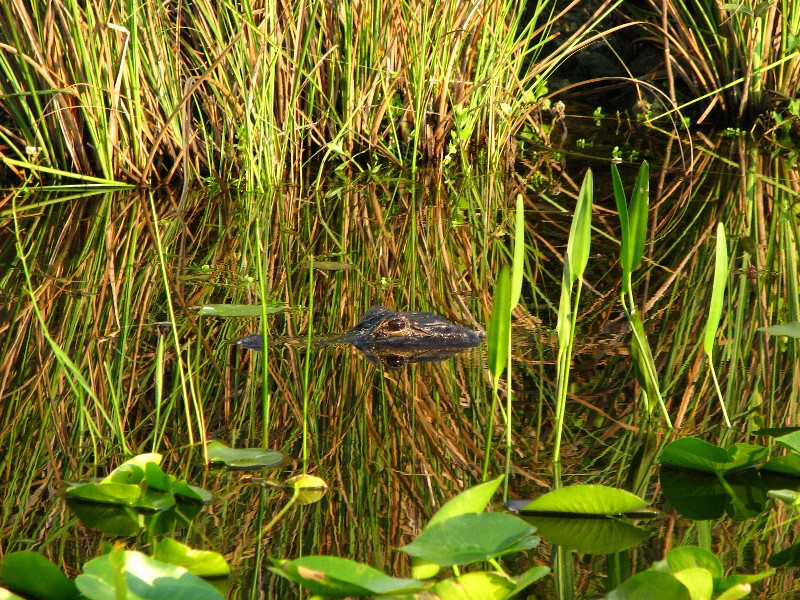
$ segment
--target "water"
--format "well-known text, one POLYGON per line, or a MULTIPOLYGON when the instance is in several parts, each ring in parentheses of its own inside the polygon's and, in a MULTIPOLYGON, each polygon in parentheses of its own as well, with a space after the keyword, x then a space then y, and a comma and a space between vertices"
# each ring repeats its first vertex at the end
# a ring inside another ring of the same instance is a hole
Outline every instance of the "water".
MULTIPOLYGON (((513 387, 515 411, 510 496, 536 498, 552 486, 553 399, 555 392, 555 318, 566 238, 576 189, 588 164, 596 173, 593 247, 580 310, 562 461, 563 483, 599 483, 632 489, 665 513, 644 525, 654 536, 625 556, 633 572, 645 569, 671 546, 709 542, 727 571, 753 573, 765 568, 765 559, 798 536, 788 508, 766 499, 746 519, 733 512, 710 521, 685 519, 663 497, 654 452, 669 439, 656 408, 648 425, 630 364, 630 338, 620 320, 617 225, 606 160, 615 146, 637 162, 620 168, 628 186, 643 155, 651 159, 651 230, 646 262, 634 283, 675 430, 673 436, 694 435, 722 445, 740 441, 768 443, 752 433, 757 427, 797 425, 797 391, 800 387, 796 341, 765 337, 756 327, 797 319, 797 168, 744 146, 698 142, 692 154, 653 136, 633 137, 632 128, 603 126, 604 139, 590 122, 586 131, 570 124, 561 155, 530 154, 518 168, 548 160, 547 179, 479 177, 419 181, 390 180, 318 190, 281 189, 265 197, 191 197, 179 212, 170 196, 143 194, 35 194, 24 201, 14 224, 9 206, 4 207, 2 306, 4 338, 0 375, 3 506, 0 551, 40 550, 72 576, 103 548, 104 537, 75 518, 62 497, 64 482, 105 474, 131 453, 161 451, 166 470, 214 493, 214 499, 187 525, 175 525, 174 537, 194 547, 221 551, 233 568, 230 597, 293 597, 298 589, 267 571, 268 559, 317 553, 351 557, 398 576, 410 576, 410 560, 393 549, 410 542, 436 509, 458 492, 480 481, 492 397, 484 346, 444 362, 415 364, 394 372, 368 362, 352 347, 304 347, 305 335, 326 336, 350 329, 370 305, 383 304, 397 310, 429 310, 474 329, 488 323, 495 274, 508 262, 514 195, 527 196, 524 302, 514 313, 513 387), (725 432, 701 344, 710 293, 716 221, 727 224, 733 271, 716 358, 735 431, 725 432), (204 469, 200 442, 204 436, 237 447, 271 447, 295 459, 289 468, 254 473, 204 469), (268 335, 299 340, 259 354, 243 351, 232 342, 260 328, 259 318, 202 316, 188 308, 216 304, 252 305, 261 302, 260 280, 270 307, 268 335), (308 471, 326 480, 331 490, 315 504, 293 508, 261 537, 260 532, 288 501, 288 492, 268 485, 302 470, 305 450, 308 471), (750 265, 776 273, 753 288, 748 275, 750 265), (594 131, 592 157, 581 143, 594 131)), ((576 597, 602 596, 611 559, 577 554, 573 561, 576 597)), ((503 420, 495 415, 490 474, 502 474, 505 457, 503 420)), ((552 563, 547 540, 538 549, 512 559, 510 572, 552 563)), ((763 598, 794 590, 790 569, 781 569, 757 589, 763 598)), ((128 547, 147 551, 154 538, 144 530, 123 540, 128 547)), ((535 588, 540 596, 556 594, 550 576, 535 588)))

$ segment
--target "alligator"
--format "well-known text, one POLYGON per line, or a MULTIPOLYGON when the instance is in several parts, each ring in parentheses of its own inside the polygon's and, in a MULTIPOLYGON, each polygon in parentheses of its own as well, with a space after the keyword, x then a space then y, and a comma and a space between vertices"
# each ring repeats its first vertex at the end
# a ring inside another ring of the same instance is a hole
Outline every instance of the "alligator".
MULTIPOLYGON (((484 337, 483 333, 453 324, 444 318, 429 312, 395 312, 383 306, 372 306, 355 327, 337 336, 316 340, 316 345, 341 344, 350 344, 359 349, 368 361, 382 365, 391 370, 396 370, 407 364, 421 362, 434 362, 444 360, 478 345, 484 337)), ((263 337, 259 334, 251 334, 237 340, 236 344, 246 349, 263 350, 263 337)))

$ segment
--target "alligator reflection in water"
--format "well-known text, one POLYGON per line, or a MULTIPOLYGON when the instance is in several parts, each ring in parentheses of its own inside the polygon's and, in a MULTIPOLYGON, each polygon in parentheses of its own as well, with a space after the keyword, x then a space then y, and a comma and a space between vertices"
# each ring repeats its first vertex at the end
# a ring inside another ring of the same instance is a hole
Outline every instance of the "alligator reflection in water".
MULTIPOLYGON (((365 314, 357 325, 339 336, 317 340, 316 344, 320 345, 349 343, 359 349, 368 361, 382 364, 389 369, 398 369, 409 363, 442 361, 477 345, 482 341, 484 334, 464 327, 458 326, 435 314, 426 312, 395 312, 383 306, 373 306, 365 314)), ((244 348, 258 350, 263 349, 263 337, 257 333, 240 338, 236 343, 244 348)))

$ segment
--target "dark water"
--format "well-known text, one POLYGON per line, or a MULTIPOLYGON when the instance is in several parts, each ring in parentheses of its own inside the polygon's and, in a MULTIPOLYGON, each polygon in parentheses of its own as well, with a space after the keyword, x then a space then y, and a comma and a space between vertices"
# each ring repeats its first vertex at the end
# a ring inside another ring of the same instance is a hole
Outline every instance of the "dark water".
MULTIPOLYGON (((317 190, 280 189, 267 196, 194 196, 180 206, 167 194, 33 195, 17 200, 16 225, 9 204, 3 207, 2 355, 0 377, 0 483, 3 487, 0 552, 38 549, 74 577, 86 560, 100 554, 105 538, 70 512, 62 496, 65 482, 104 474, 131 453, 161 451, 165 469, 215 494, 189 525, 174 525, 174 537, 194 547, 221 551, 233 568, 230 597, 294 597, 298 589, 266 571, 267 560, 318 553, 351 557, 397 576, 410 576, 410 561, 394 549, 411 541, 436 509, 458 492, 481 481, 488 420, 494 419, 490 477, 504 472, 503 419, 491 413, 491 382, 483 346, 441 363, 412 364, 395 372, 369 362, 353 347, 305 347, 305 335, 325 336, 348 330, 374 303, 400 310, 429 310, 473 329, 487 326, 495 276, 510 259, 511 208, 517 192, 526 197, 526 254, 523 302, 513 315, 513 444, 509 497, 534 498, 551 487, 556 339, 554 331, 563 255, 578 186, 588 165, 596 172, 593 245, 580 310, 561 466, 564 483, 601 483, 633 490, 664 512, 644 525, 654 536, 624 557, 633 572, 647 568, 673 546, 708 542, 727 570, 749 574, 766 568, 766 559, 798 536, 788 508, 765 498, 746 516, 731 510, 713 519, 691 520, 664 500, 653 451, 672 436, 695 435, 714 443, 769 443, 751 433, 758 428, 797 425, 800 378, 796 342, 766 338, 756 327, 797 319, 797 168, 789 159, 764 155, 734 140, 681 142, 643 133, 624 120, 598 128, 591 120, 568 124, 561 152, 527 153, 512 177, 487 176, 449 179, 430 171, 413 184, 401 179, 317 190), (626 161, 619 167, 629 187, 642 157, 651 163, 651 225, 647 258, 634 283, 675 432, 664 431, 657 408, 648 422, 631 368, 630 341, 619 306, 618 228, 607 165, 614 154, 626 161), (701 346, 713 267, 714 230, 718 221, 726 223, 732 267, 716 362, 735 429, 726 432, 701 346), (253 473, 203 468, 202 436, 238 447, 271 447, 295 460, 289 467, 253 473), (260 303, 259 280, 272 309, 265 329, 276 342, 265 356, 240 349, 233 341, 260 328, 259 318, 203 316, 189 306, 260 303), (268 484, 302 471, 305 438, 308 470, 331 486, 320 502, 292 509, 261 537, 264 526, 288 502, 289 494, 268 484)), ((574 555, 574 586, 577 598, 602 596, 610 562, 604 555, 574 555)), ((783 569, 757 588, 761 597, 792 597, 792 569, 783 569)), ((547 539, 538 549, 509 561, 511 573, 552 563, 547 539)), ((147 551, 155 538, 144 530, 123 540, 128 547, 147 551)), ((556 594, 550 577, 530 589, 539 598, 556 594)))

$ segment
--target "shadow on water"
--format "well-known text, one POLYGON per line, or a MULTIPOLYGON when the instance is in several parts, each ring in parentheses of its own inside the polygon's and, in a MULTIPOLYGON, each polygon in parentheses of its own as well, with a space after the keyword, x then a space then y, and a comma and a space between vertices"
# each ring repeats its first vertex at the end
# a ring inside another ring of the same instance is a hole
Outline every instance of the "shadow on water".
MULTIPOLYGON (((456 493, 480 481, 487 419, 497 419, 490 473, 504 471, 503 419, 489 414, 491 386, 482 345, 442 362, 420 362, 389 370, 348 345, 321 346, 304 342, 350 330, 373 304, 404 311, 430 311, 471 329, 482 329, 489 317, 494 276, 509 257, 509 208, 517 192, 526 196, 526 255, 522 304, 513 315, 514 442, 510 489, 513 497, 533 498, 549 488, 555 372, 555 315, 570 217, 585 159, 564 149, 559 161, 549 162, 549 179, 475 177, 452 182, 423 177, 415 186, 400 180, 318 190, 286 188, 261 197, 192 197, 181 206, 167 194, 32 195, 3 201, 1 366, 0 481, 4 482, 0 553, 29 548, 42 550, 71 575, 101 550, 102 539, 68 512, 60 494, 64 483, 108 472, 128 453, 162 451, 171 470, 214 492, 214 500, 189 526, 177 527, 176 537, 193 546, 221 551, 234 568, 231 597, 246 597, 259 588, 272 597, 291 597, 297 589, 266 571, 266 559, 319 553, 352 557, 396 575, 409 574, 408 558, 392 549, 410 542, 433 512, 456 493), (237 447, 260 446, 279 449, 298 462, 279 472, 206 471, 198 444, 205 436, 237 447), (308 407, 309 471, 325 479, 332 489, 320 502, 292 510, 260 540, 258 534, 287 501, 287 494, 266 484, 301 470, 304 401, 308 407), (261 304, 263 290, 268 319, 208 316, 189 307, 261 304), (259 330, 272 341, 266 353, 247 352, 234 341, 259 330)), ((797 168, 791 161, 765 156, 743 145, 698 141, 693 156, 653 151, 649 141, 651 165, 651 220, 647 261, 635 286, 675 430, 722 444, 752 438, 757 427, 797 425, 800 372, 796 342, 779 342, 756 331, 762 325, 797 320, 797 168), (727 223, 733 264, 722 341, 723 388, 736 433, 724 431, 701 346, 713 267, 713 233, 718 219, 727 223)), ((626 558, 634 571, 646 568, 669 547, 685 540, 710 539, 726 568, 754 572, 764 566, 761 552, 781 549, 798 534, 782 510, 761 511, 747 519, 720 517, 714 524, 686 519, 663 501, 652 454, 668 435, 644 415, 630 363, 630 340, 618 306, 617 224, 610 184, 598 176, 595 192, 594 239, 580 312, 562 466, 565 483, 604 483, 633 490, 666 512, 649 525, 655 535, 626 558)), ((609 568, 603 555, 574 558, 576 596, 600 595, 609 568)), ((791 576, 784 571, 770 579, 764 593, 792 590, 791 576)), ((523 561, 549 566, 549 545, 545 542, 523 561)), ((144 549, 153 537, 144 530, 126 544, 144 549)), ((635 165, 622 165, 624 181, 632 181, 635 165)), ((595 173, 608 173, 607 164, 594 160, 595 173)), ((552 594, 546 579, 538 593, 552 594)))

